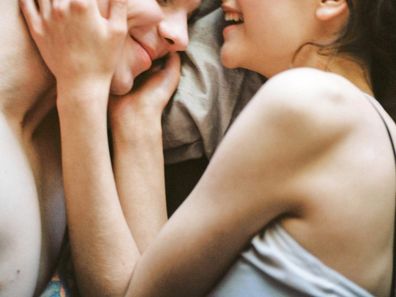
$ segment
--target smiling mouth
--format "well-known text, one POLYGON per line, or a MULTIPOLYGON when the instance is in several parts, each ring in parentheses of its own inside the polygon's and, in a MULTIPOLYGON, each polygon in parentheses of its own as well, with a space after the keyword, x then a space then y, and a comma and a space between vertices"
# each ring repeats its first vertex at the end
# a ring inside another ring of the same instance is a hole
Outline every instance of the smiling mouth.
POLYGON ((230 20, 232 21, 225 21, 225 26, 238 25, 243 24, 243 21, 234 21, 230 20))
POLYGON ((131 36, 132 39, 146 52, 152 63, 156 58, 155 55, 151 49, 150 49, 145 45, 138 40, 131 36))
POLYGON ((244 23, 244 21, 243 16, 239 13, 231 11, 224 11, 224 14, 225 26, 235 25, 239 25, 244 23))

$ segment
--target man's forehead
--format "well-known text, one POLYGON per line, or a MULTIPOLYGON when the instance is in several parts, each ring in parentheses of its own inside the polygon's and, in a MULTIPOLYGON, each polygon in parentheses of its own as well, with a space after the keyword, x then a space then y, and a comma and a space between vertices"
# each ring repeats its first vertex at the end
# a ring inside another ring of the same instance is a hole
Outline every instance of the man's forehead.
POLYGON ((195 10, 198 9, 202 1, 200 0, 174 0, 174 2, 176 2, 178 6, 182 6, 187 7, 190 12, 195 10))

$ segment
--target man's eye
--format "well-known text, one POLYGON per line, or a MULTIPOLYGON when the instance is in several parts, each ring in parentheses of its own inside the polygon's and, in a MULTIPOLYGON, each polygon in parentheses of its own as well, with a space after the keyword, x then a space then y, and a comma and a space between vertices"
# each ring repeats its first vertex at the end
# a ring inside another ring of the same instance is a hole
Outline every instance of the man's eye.
POLYGON ((166 6, 170 4, 171 2, 171 0, 157 0, 158 4, 162 6, 166 6))
POLYGON ((199 11, 200 12, 199 8, 196 9, 190 13, 188 15, 188 20, 189 24, 194 22, 199 15, 199 11))

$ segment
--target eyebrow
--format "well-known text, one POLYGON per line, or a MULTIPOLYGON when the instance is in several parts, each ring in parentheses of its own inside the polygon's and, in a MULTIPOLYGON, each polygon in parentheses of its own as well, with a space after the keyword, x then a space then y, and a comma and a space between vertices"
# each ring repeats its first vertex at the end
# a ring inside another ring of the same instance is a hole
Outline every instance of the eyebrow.
POLYGON ((191 20, 195 18, 198 14, 200 11, 199 7, 193 10, 193 11, 188 14, 188 19, 191 20))
POLYGON ((195 9, 191 12, 188 15, 188 19, 191 20, 193 19, 199 14, 202 3, 202 2, 203 1, 199 0, 195 2, 197 3, 197 4, 195 9))

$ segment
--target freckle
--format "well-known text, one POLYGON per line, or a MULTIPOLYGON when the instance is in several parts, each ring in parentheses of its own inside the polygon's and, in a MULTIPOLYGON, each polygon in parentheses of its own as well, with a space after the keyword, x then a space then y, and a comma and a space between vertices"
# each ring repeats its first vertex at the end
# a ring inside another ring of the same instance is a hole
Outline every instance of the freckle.
POLYGON ((18 274, 20 274, 20 270, 18 268, 17 273, 18 274))

